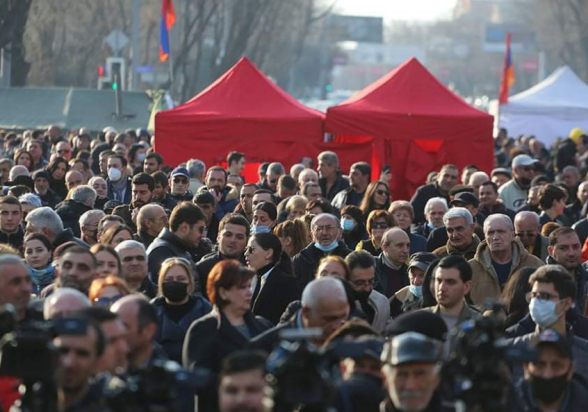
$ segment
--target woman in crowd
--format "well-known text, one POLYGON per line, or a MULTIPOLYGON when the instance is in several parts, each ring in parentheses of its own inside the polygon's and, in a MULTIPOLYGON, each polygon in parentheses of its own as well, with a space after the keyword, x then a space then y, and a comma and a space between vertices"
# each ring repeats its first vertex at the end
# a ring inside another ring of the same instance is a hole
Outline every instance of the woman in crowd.
POLYGON ((287 219, 291 221, 295 219, 304 215, 305 213, 305 208, 308 200, 304 197, 299 195, 295 195, 290 197, 287 202, 285 208, 287 219))
POLYGON ((55 268, 51 263, 52 245, 49 239, 44 235, 40 233, 34 233, 29 235, 25 238, 23 243, 24 255, 31 277, 33 289, 32 293, 39 295, 42 289, 54 282, 56 275, 55 268))
POLYGON ((88 296, 93 305, 109 308, 118 300, 127 295, 131 294, 131 291, 126 282, 121 278, 114 275, 105 276, 107 277, 95 279, 92 283, 90 287, 88 296))
POLYGON ((210 303, 199 294, 194 294, 195 288, 194 273, 192 267, 184 258, 169 258, 163 262, 159 273, 158 296, 151 301, 157 313, 158 321, 158 326, 155 339, 163 348, 171 360, 181 363, 183 342, 190 325, 196 320, 209 313, 212 309, 210 303))
POLYGON ((271 203, 267 202, 261 202, 256 205, 253 209, 253 219, 251 228, 252 234, 259 233, 270 233, 277 224, 277 209, 275 205, 271 203))
POLYGON ((115 249, 117 245, 126 240, 133 240, 133 234, 131 230, 128 226, 124 225, 119 225, 108 228, 101 237, 100 243, 111 246, 115 249))
POLYGON ((90 252, 95 256, 97 263, 96 274, 98 278, 104 278, 109 275, 120 276, 122 275, 121 262, 118 254, 112 246, 99 243, 94 245, 90 248, 90 252))
POLYGON ((373 210, 388 210, 390 203, 390 193, 389 186, 385 182, 379 181, 374 181, 369 184, 365 192, 360 208, 363 214, 366 219, 373 210))
POLYGON ((110 199, 107 197, 108 193, 107 182, 103 177, 99 176, 95 176, 90 179, 88 183, 97 193, 97 197, 94 206, 97 209, 103 210, 105 205, 110 199))
POLYGON ((308 245, 311 241, 309 230, 305 223, 299 219, 295 219, 293 220, 288 220, 276 226, 273 231, 278 237, 282 245, 282 249, 292 258, 308 245))
POLYGON ((353 249, 357 246, 358 243, 369 238, 364 222, 364 217, 360 208, 353 205, 347 205, 342 208, 341 213, 341 226, 343 233, 343 239, 348 247, 348 248, 353 249))
MULTIPOLYGON (((251 279, 255 276, 254 272, 243 266, 236 260, 224 260, 217 263, 210 272, 207 281, 207 293, 214 308, 212 312, 195 321, 190 327, 186 336, 183 349, 183 365, 191 370, 198 368, 205 368, 215 374, 219 373, 222 360, 228 355, 238 350, 245 348, 250 339, 272 327, 271 323, 261 318, 256 318, 251 312, 251 279)), ((213 382, 199 397, 199 410, 207 411, 216 409, 216 386, 213 382)))
POLYGON ((257 233, 250 238, 245 253, 245 257, 248 267, 256 272, 256 276, 253 280, 252 314, 263 317, 276 325, 279 321, 280 317, 290 302, 300 298, 300 292, 296 278, 292 275, 293 271, 290 257, 282 250, 282 246, 278 237, 271 233, 257 233))
POLYGON ((306 206, 306 214, 310 214, 317 215, 323 213, 328 213, 333 214, 334 210, 330 203, 326 200, 322 198, 318 198, 308 202, 306 206))
POLYGON ((321 260, 317 269, 316 276, 318 278, 326 276, 334 276, 343 279, 348 280, 350 276, 350 272, 348 267, 344 259, 338 256, 333 255, 325 257, 321 260))
POLYGON ((400 200, 392 202, 390 206, 389 211, 393 218, 396 225, 397 226, 406 232, 410 240, 410 255, 418 252, 422 252, 426 251, 426 245, 427 241, 424 237, 411 232, 411 226, 414 219, 414 207, 407 201, 400 200))
POLYGON ((395 225, 391 214, 383 210, 374 210, 369 214, 367 221, 367 231, 369 235, 369 239, 359 242, 355 249, 358 250, 365 250, 375 256, 379 256, 382 251, 381 246, 381 240, 384 233, 389 229, 395 225))
POLYGON ((70 168, 66 160, 62 157, 56 157, 47 165, 46 169, 50 176, 50 180, 49 184, 51 189, 57 193, 57 195, 64 199, 67 197, 68 192, 65 181, 65 176, 70 168))
POLYGON ((27 151, 23 150, 18 150, 20 151, 17 151, 14 157, 14 161, 15 165, 20 165, 24 166, 32 173, 34 170, 34 161, 31 154, 27 151))

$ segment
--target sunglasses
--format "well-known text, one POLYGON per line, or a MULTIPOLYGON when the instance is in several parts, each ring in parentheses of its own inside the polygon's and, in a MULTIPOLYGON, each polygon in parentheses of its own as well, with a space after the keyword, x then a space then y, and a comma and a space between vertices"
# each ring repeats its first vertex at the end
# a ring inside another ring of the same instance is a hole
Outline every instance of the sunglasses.
POLYGON ((382 229, 389 228, 389 227, 388 223, 384 222, 375 222, 370 226, 374 229, 382 229))
POLYGON ((378 189, 380 190, 376 190, 376 193, 379 195, 383 195, 388 196, 389 194, 389 192, 384 190, 378 189))
POLYGON ((97 298, 94 299, 94 304, 100 306, 105 307, 109 307, 117 301, 123 297, 123 295, 116 295, 109 298, 105 297, 97 298))
POLYGON ((188 180, 184 178, 174 178, 173 181, 175 183, 183 184, 187 184, 188 182, 188 180))

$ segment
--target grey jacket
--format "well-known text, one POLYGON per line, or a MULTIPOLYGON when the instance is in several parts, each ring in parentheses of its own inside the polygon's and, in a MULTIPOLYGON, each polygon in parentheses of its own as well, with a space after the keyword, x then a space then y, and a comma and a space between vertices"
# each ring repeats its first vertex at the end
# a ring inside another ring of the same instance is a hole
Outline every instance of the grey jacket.
MULTIPOLYGON (((392 320, 390 313, 390 304, 388 298, 376 290, 372 290, 368 298, 368 303, 374 310, 375 314, 371 325, 376 331, 385 336, 391 324, 392 320)), ((358 310, 361 311, 361 304, 356 299, 355 303, 358 310)))

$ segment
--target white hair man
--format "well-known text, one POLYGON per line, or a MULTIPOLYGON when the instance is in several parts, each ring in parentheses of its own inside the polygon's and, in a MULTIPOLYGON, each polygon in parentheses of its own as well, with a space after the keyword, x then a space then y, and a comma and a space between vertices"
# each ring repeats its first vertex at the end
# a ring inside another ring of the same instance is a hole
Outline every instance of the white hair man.
POLYGON ((450 255, 457 254, 462 255, 467 260, 474 258, 477 247, 480 242, 479 238, 475 235, 474 230, 476 226, 472 215, 468 209, 461 207, 453 207, 444 215, 443 220, 448 239, 446 245, 436 249, 432 252, 440 258, 450 255))
POLYGON ((468 185, 474 189, 474 193, 477 197, 480 185, 485 182, 490 180, 490 178, 485 172, 481 171, 477 171, 472 174, 469 179, 468 185))
POLYGON ((35 233, 42 233, 49 238, 53 245, 54 249, 60 245, 69 241, 73 241, 83 246, 88 246, 86 243, 75 237, 70 229, 65 229, 62 221, 58 214, 55 211, 48 207, 41 207, 30 212, 26 217, 26 234, 35 233))
POLYGON ((20 165, 16 165, 11 168, 9 174, 9 179, 12 183, 14 181, 16 177, 21 176, 30 176, 29 170, 24 166, 20 165))
POLYGON ((148 269, 146 249, 142 243, 134 240, 126 240, 117 245, 115 249, 119 256, 121 261, 122 271, 122 277, 127 283, 130 289, 135 292, 139 292, 144 294, 150 298, 154 298, 156 293, 155 288, 148 277, 148 269))
POLYGON ((168 217, 163 207, 158 204, 152 203, 144 206, 140 209, 137 218, 137 236, 147 249, 150 245, 160 233, 162 229, 166 227, 168 222, 168 217))
POLYGON ((43 311, 43 316, 45 320, 51 320, 58 317, 68 316, 70 314, 78 310, 91 307, 91 303, 88 296, 76 289, 68 287, 57 288, 57 290, 44 300, 43 311))
POLYGON ((105 214, 102 210, 93 210, 95 209, 84 212, 79 219, 79 223, 81 235, 81 239, 87 243, 91 246, 98 243, 97 237, 98 229, 98 224, 105 214))
POLYGON ((478 305, 483 304, 486 299, 496 299, 500 297, 502 288, 513 273, 525 267, 539 267, 544 264, 541 260, 529 253, 524 246, 515 236, 512 220, 508 216, 501 214, 493 214, 484 221, 484 231, 485 239, 478 248, 475 257, 469 261, 473 274, 473 280, 470 295, 473 303, 478 305))
POLYGON ((80 237, 81 234, 79 222, 82 215, 86 212, 93 209, 97 194, 95 190, 91 187, 86 185, 80 185, 70 190, 70 198, 61 203, 61 206, 55 211, 62 220, 65 228, 70 228, 76 237, 80 237))
POLYGON ((433 230, 443 226, 443 217, 448 210, 448 205, 446 199, 441 197, 434 197, 429 199, 425 205, 425 209, 424 210, 426 222, 416 227, 413 233, 420 235, 427 238, 433 230))
POLYGON ((311 169, 305 168, 299 173, 297 181, 297 185, 299 189, 303 187, 305 183, 310 182, 319 183, 319 176, 317 172, 311 169))
POLYGON ((537 213, 529 211, 521 211, 516 214, 514 221, 515 235, 529 252, 543 261, 545 261, 549 255, 548 252, 549 240, 540 234, 540 228, 541 228, 539 215, 537 213))

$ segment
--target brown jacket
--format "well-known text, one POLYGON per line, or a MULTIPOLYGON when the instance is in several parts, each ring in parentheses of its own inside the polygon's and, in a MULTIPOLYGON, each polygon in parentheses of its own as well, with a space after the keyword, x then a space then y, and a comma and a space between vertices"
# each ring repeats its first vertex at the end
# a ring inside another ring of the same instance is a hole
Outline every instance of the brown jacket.
MULTIPOLYGON (((492 264, 489 250, 486 241, 482 241, 478 247, 474 258, 469 261, 473 273, 472 286, 470 292, 470 297, 474 305, 482 305, 486 299, 499 299, 501 294, 501 289, 496 272, 492 264)), ((515 272, 524 267, 539 267, 545 264, 544 262, 529 253, 517 238, 513 243, 513 257, 509 277, 515 272)))
POLYGON ((459 255, 463 256, 467 260, 472 259, 476 252, 477 248, 480 243, 480 240, 478 236, 474 234, 473 236, 473 240, 469 247, 465 251, 461 251, 452 246, 448 240, 447 245, 435 249, 432 253, 439 257, 439 259, 451 255, 459 255))

